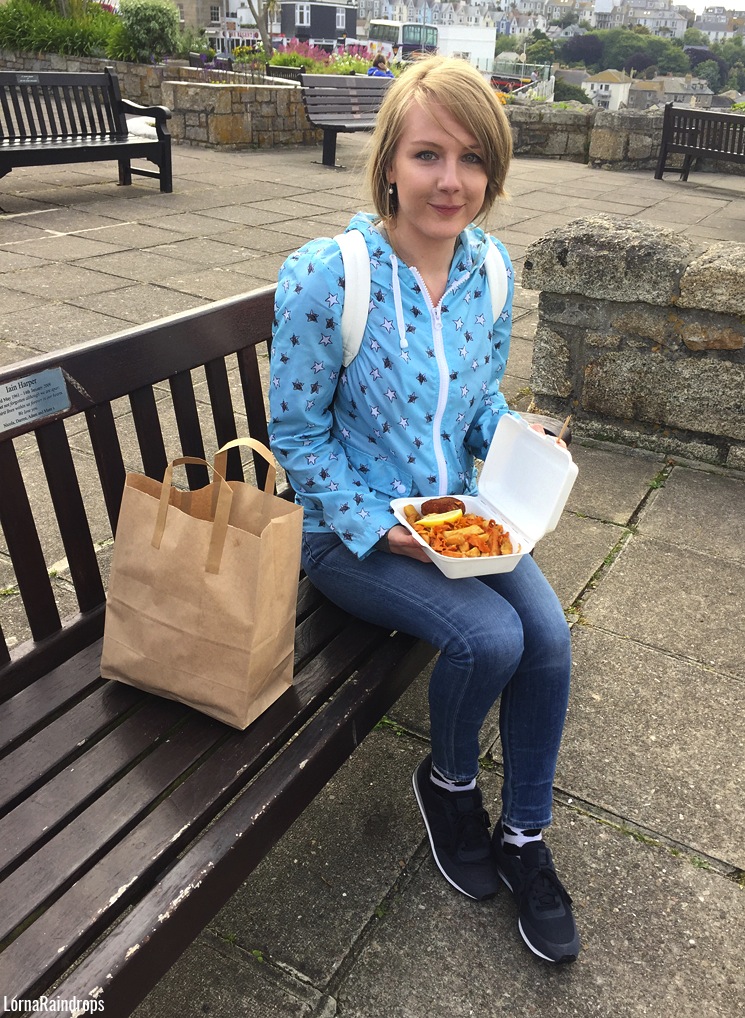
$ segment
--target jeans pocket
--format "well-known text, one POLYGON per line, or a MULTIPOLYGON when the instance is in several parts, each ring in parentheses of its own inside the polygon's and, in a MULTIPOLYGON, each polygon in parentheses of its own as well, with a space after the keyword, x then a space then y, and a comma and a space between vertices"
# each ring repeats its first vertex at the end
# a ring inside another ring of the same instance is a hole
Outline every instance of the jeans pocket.
POLYGON ((311 573, 314 566, 321 566, 325 558, 339 547, 341 543, 340 539, 333 533, 304 533, 302 541, 302 565, 306 572, 311 573))

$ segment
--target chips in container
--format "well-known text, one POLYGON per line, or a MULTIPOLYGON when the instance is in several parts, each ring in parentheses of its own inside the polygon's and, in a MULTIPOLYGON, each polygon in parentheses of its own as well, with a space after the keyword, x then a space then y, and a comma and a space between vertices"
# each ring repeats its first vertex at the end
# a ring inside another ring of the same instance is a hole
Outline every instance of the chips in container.
POLYGON ((579 470, 567 449, 559 446, 553 436, 541 435, 520 419, 506 415, 500 419, 479 478, 477 496, 455 495, 466 505, 466 513, 473 513, 500 523, 509 533, 514 550, 513 554, 472 558, 452 558, 434 551, 416 532, 404 516, 404 507, 411 504, 418 512, 423 503, 437 494, 421 497, 397 498, 390 502, 396 519, 408 529, 424 547, 428 556, 447 577, 456 578, 512 571, 524 555, 530 553, 541 538, 556 527, 579 470))

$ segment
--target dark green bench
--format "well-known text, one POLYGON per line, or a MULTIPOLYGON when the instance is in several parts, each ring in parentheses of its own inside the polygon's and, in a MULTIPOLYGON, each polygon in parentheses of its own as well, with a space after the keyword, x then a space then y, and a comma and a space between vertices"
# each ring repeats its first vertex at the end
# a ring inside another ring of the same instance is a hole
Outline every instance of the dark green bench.
POLYGON ((99 73, 0 71, 0 178, 16 167, 39 166, 113 160, 118 162, 119 184, 130 185, 134 174, 159 179, 161 192, 172 192, 171 138, 166 126, 172 112, 162 106, 145 107, 122 98, 117 77, 110 67, 99 73), (151 118, 155 121, 156 138, 130 135, 126 114, 151 118), (146 159, 158 169, 132 166, 132 159, 146 159))
POLYGON ((659 158, 655 172, 655 179, 663 179, 664 172, 679 171, 681 180, 687 180, 693 159, 745 163, 745 116, 723 111, 700 110, 693 107, 682 107, 669 103, 664 107, 663 128, 659 158), (681 153, 684 157, 682 167, 669 165, 670 156, 681 153))

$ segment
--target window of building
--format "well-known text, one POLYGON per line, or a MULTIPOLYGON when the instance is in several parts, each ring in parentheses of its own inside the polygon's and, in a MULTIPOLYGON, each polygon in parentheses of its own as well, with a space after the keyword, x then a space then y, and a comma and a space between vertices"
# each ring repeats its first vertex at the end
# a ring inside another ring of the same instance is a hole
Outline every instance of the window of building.
POLYGON ((310 26, 310 4, 295 4, 295 22, 296 26, 310 26))
POLYGON ((212 23, 219 22, 221 14, 219 4, 211 4, 209 9, 210 15, 210 20, 212 23))
POLYGON ((343 7, 336 7, 336 25, 337 31, 344 31, 346 28, 346 9, 343 7))
POLYGON ((179 15, 179 21, 183 24, 185 20, 184 13, 184 7, 183 3, 177 3, 177 7, 179 15))

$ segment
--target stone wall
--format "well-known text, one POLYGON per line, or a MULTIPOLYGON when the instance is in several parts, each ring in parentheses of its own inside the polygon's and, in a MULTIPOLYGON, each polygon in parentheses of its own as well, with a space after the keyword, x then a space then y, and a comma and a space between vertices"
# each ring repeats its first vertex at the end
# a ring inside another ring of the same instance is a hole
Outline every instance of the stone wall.
MULTIPOLYGON (((146 105, 166 105, 173 111, 172 134, 181 143, 252 148, 319 144, 323 135, 308 124, 297 87, 291 83, 251 84, 239 74, 215 73, 211 77, 230 80, 229 85, 205 80, 205 71, 174 62, 152 66, 98 59, 12 53, 0 50, 0 68, 28 71, 51 70, 99 70, 108 65, 114 65, 124 97, 146 105), (173 87, 177 81, 193 87, 173 87)), ((515 154, 588 163, 594 167, 613 170, 644 169, 652 170, 656 167, 662 128, 662 111, 621 111, 613 113, 575 104, 553 106, 535 102, 509 104, 504 107, 511 124, 515 154)), ((745 165, 729 162, 699 164, 695 170, 712 170, 745 174, 745 165)))
POLYGON ((147 65, 89 57, 74 57, 51 54, 21 54, 0 49, 0 69, 24 71, 99 72, 109 65, 115 69, 123 96, 132 101, 147 105, 163 105, 161 95, 162 83, 168 77, 178 73, 183 69, 174 66, 164 65, 147 65))
POLYGON ((600 215, 576 220, 534 242, 527 251, 522 283, 525 288, 540 290, 538 322, 534 346, 531 384, 538 409, 561 417, 572 412, 576 433, 745 470, 745 243, 698 244, 677 233, 636 220, 600 215))
POLYGON ((533 103, 524 105, 506 105, 504 109, 509 119, 513 137, 513 149, 516 155, 531 155, 587 163, 596 110, 589 106, 566 109, 543 104, 533 103))
POLYGON ((175 141, 188 144, 237 148, 267 148, 291 145, 318 143, 323 135, 310 126, 305 113, 299 88, 259 85, 228 85, 165 81, 162 89, 163 103, 173 111, 169 129, 175 141))

